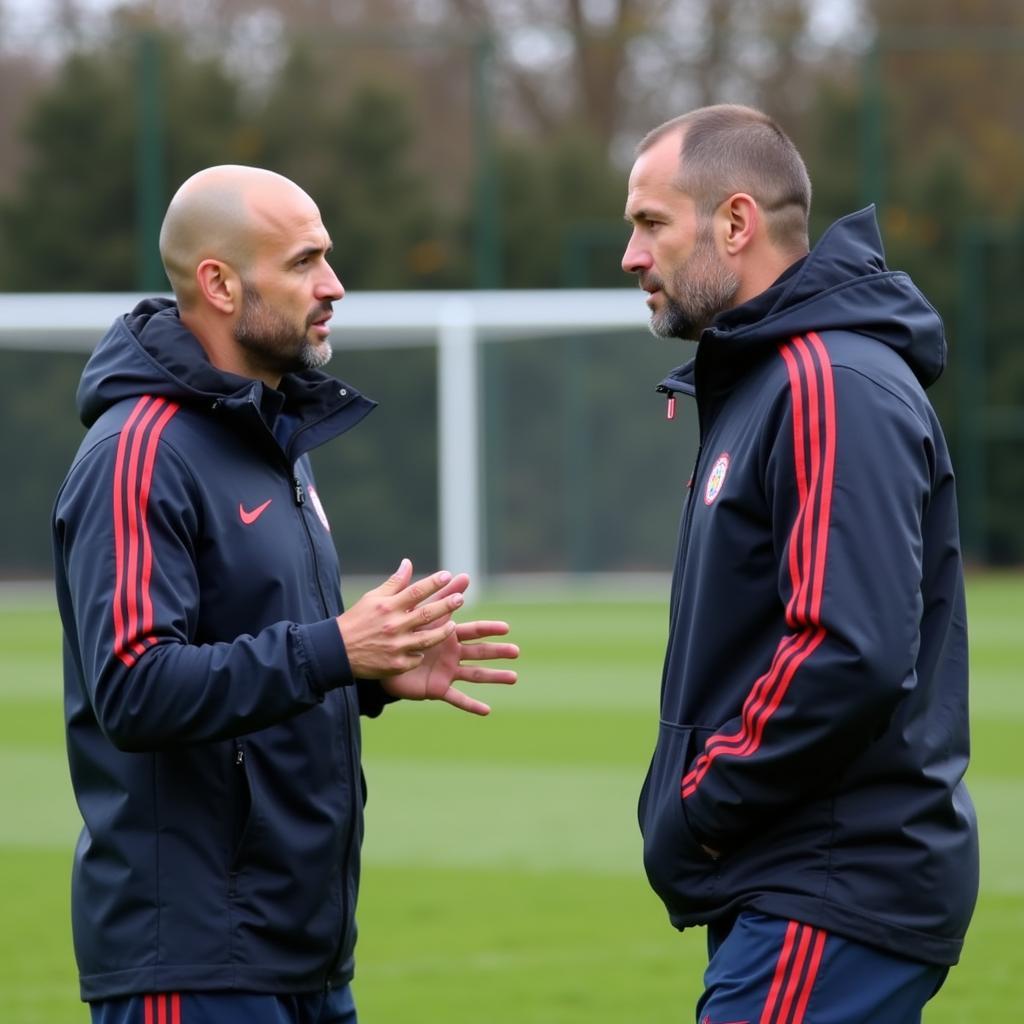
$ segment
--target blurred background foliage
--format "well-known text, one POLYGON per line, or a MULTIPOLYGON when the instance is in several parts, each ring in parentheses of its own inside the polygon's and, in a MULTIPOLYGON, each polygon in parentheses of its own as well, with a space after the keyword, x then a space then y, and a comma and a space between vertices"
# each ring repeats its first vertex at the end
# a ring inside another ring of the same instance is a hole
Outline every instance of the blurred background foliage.
MULTIPOLYGON (((621 217, 632 147, 650 127, 688 108, 712 102, 751 102, 776 116, 802 149, 814 182, 813 236, 838 216, 875 201, 891 266, 909 270, 947 320, 952 362, 933 395, 958 457, 968 551, 979 562, 1024 562, 1019 512, 1024 494, 1024 315, 1015 294, 1024 236, 1024 9, 1018 0, 171 0, 120 4, 62 0, 46 5, 0 0, 0 291, 163 290, 167 282, 153 273, 152 228, 178 183, 204 165, 235 161, 271 167, 295 179, 316 198, 335 241, 335 267, 349 290, 630 285, 618 265, 627 233, 621 217)), ((690 455, 650 439, 651 416, 585 417, 590 438, 561 445, 563 461, 544 468, 554 455, 518 455, 507 446, 521 434, 513 393, 549 374, 533 429, 557 431, 576 386, 603 410, 635 375, 637 345, 646 343, 643 389, 687 355, 633 339, 587 350, 553 339, 533 353, 488 354, 488 400, 510 421, 487 456, 499 478, 486 483, 495 525, 495 568, 663 568, 670 559, 676 490, 653 521, 631 509, 603 460, 643 450, 684 478, 690 455), (544 502, 547 477, 578 478, 572 460, 592 466, 589 499, 544 502), (603 510, 592 522, 596 556, 557 542, 574 533, 566 518, 589 507, 603 510), (632 518, 658 540, 615 545, 632 518)), ((383 539, 360 548, 378 555, 402 544, 403 490, 388 491, 381 465, 398 460, 421 485, 414 532, 425 559, 436 557, 432 357, 391 355, 388 372, 342 352, 334 368, 399 410, 352 436, 330 476, 358 475, 360 500, 383 539), (421 415, 412 437, 402 416, 421 415)), ((8 437, 51 436, 55 427, 26 425, 24 417, 70 413, 76 359, 49 361, 33 403, 19 393, 39 360, 4 352, 0 386, 0 427, 8 437)), ((8 532, 0 576, 44 571, 45 543, 35 492, 17 503, 32 524, 8 532)), ((72 451, 40 443, 38 490, 52 492, 72 451)), ((17 476, 25 455, 4 444, 0 471, 17 476)))

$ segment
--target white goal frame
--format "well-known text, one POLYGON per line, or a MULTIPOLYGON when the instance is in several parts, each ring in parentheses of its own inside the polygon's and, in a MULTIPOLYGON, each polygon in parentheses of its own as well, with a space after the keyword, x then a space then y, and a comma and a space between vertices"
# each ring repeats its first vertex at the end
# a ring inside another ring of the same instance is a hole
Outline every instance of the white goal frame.
MULTIPOLYGON (((348 295, 337 306, 330 330, 336 350, 423 346, 437 346, 439 537, 440 565, 480 580, 483 567, 479 438, 481 434, 477 368, 479 344, 496 341, 505 342, 545 336, 566 337, 618 330, 644 330, 650 314, 638 289, 596 289, 390 292, 367 292, 348 295)), ((0 348, 23 350, 89 352, 112 322, 147 296, 133 293, 0 293, 0 348)))

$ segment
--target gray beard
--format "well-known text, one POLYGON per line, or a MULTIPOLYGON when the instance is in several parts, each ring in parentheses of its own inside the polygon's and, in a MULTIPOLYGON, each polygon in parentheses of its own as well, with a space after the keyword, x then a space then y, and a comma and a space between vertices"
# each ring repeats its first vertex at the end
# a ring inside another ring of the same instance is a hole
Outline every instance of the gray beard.
POLYGON ((234 338, 263 369, 279 375, 289 372, 320 369, 332 358, 333 351, 328 340, 315 344, 308 339, 307 332, 319 310, 309 315, 305 330, 301 333, 296 327, 265 304, 257 290, 243 284, 243 310, 234 330, 234 338))
POLYGON ((672 290, 676 298, 663 291, 665 304, 662 310, 653 314, 649 326, 654 336, 697 340, 718 314, 732 307, 740 284, 738 277, 720 261, 714 248, 710 230, 700 230, 693 252, 683 265, 676 270, 672 277, 672 290))

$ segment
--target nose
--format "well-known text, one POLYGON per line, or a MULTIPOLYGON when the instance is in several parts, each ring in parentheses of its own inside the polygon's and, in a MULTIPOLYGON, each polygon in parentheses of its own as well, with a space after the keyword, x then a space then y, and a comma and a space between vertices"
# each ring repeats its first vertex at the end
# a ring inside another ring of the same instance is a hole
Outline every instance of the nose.
POLYGON ((324 266, 324 273, 317 287, 316 297, 321 300, 332 301, 339 301, 345 296, 345 289, 333 269, 325 261, 324 266))
POLYGON ((629 240, 620 265, 626 273, 638 274, 650 268, 653 264, 650 254, 638 241, 635 230, 629 240))

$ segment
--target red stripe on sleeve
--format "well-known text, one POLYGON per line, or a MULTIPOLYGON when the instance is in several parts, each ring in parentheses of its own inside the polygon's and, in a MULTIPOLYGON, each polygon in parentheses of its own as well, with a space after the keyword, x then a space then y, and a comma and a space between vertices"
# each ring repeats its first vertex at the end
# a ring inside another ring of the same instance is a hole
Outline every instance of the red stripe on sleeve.
POLYGON ((801 545, 796 541, 802 534, 807 509, 808 483, 804 441, 805 433, 803 387, 798 365, 795 358, 788 348, 781 345, 779 351, 787 367, 792 397, 794 461, 798 495, 798 511, 791 534, 789 546, 789 564, 792 592, 787 608, 787 621, 791 627, 796 625, 796 618, 794 611, 800 589, 800 581, 807 564, 806 558, 801 562, 801 545))
POLYGON ((181 1024, 181 1008, 180 993, 174 993, 171 997, 172 1020, 170 1024, 181 1024))
MULTIPOLYGON (((816 368, 802 338, 794 338, 791 343, 799 358, 800 366, 796 371, 806 390, 807 407, 805 417, 806 425, 802 436, 793 438, 798 451, 806 445, 810 470, 807 490, 803 497, 800 519, 800 540, 803 570, 800 588, 787 609, 791 626, 807 622, 814 566, 815 534, 818 526, 816 516, 821 485, 822 431, 820 400, 816 368)), ((791 383, 794 387, 794 408, 798 404, 796 396, 802 393, 791 375, 791 383)))
POLYGON ((707 741, 704 752, 697 758, 691 770, 682 780, 681 794, 684 799, 692 796, 717 757, 726 754, 742 757, 750 756, 759 748, 767 722, 780 705, 797 670, 822 642, 826 632, 819 628, 786 638, 780 643, 772 670, 760 679, 745 702, 740 730, 732 735, 716 734, 707 741), (768 683, 756 697, 758 686, 765 679, 768 683))
POLYGON ((809 336, 810 343, 816 352, 822 369, 822 413, 824 421, 824 445, 820 505, 818 517, 817 534, 816 572, 812 597, 812 619, 819 623, 823 595, 826 557, 834 484, 837 436, 837 420, 833 374, 829 357, 823 342, 817 334, 812 332, 809 336))
POLYGON ((167 1013, 166 995, 160 994, 157 998, 157 1014, 158 1024, 168 1024, 166 1013, 167 1013))
POLYGON ((179 409, 177 404, 169 403, 158 419, 149 436, 143 468, 139 499, 140 513, 140 530, 143 553, 141 575, 141 592, 142 614, 140 634, 149 639, 135 645, 136 653, 141 654, 151 642, 149 635, 153 627, 153 610, 150 587, 153 554, 148 525, 148 505, 153 476, 153 471, 160 437, 167 424, 179 409))
POLYGON ((150 994, 144 997, 144 1024, 154 1024, 154 1015, 153 998, 150 994))
POLYGON ((150 403, 150 398, 145 396, 139 399, 121 430, 116 454, 113 487, 113 508, 115 555, 115 582, 113 609, 116 655, 128 666, 132 665, 135 659, 125 652, 124 641, 125 616, 122 604, 125 585, 125 536, 123 484, 126 455, 135 423, 150 403))
POLYGON ((129 650, 134 644, 134 639, 137 635, 138 623, 140 549, 139 526, 140 513, 138 497, 139 462, 146 431, 158 411, 165 403, 165 399, 155 399, 133 432, 126 490, 128 555, 126 579, 127 601, 127 619, 124 638, 124 649, 129 650))
POLYGON ((114 478, 115 587, 114 596, 115 655, 128 667, 133 666, 141 653, 155 641, 149 637, 153 624, 151 582, 153 557, 148 525, 148 506, 159 439, 162 432, 180 406, 160 398, 143 396, 136 404, 121 431, 116 458, 114 478))
POLYGON ((784 638, 778 647, 769 671, 759 678, 750 692, 743 706, 740 729, 731 735, 715 734, 706 742, 704 750, 695 761, 691 770, 682 780, 681 792, 684 799, 691 795, 706 773, 718 750, 725 752, 739 752, 745 748, 751 735, 755 734, 759 717, 771 699, 771 693, 801 639, 797 636, 784 638))

